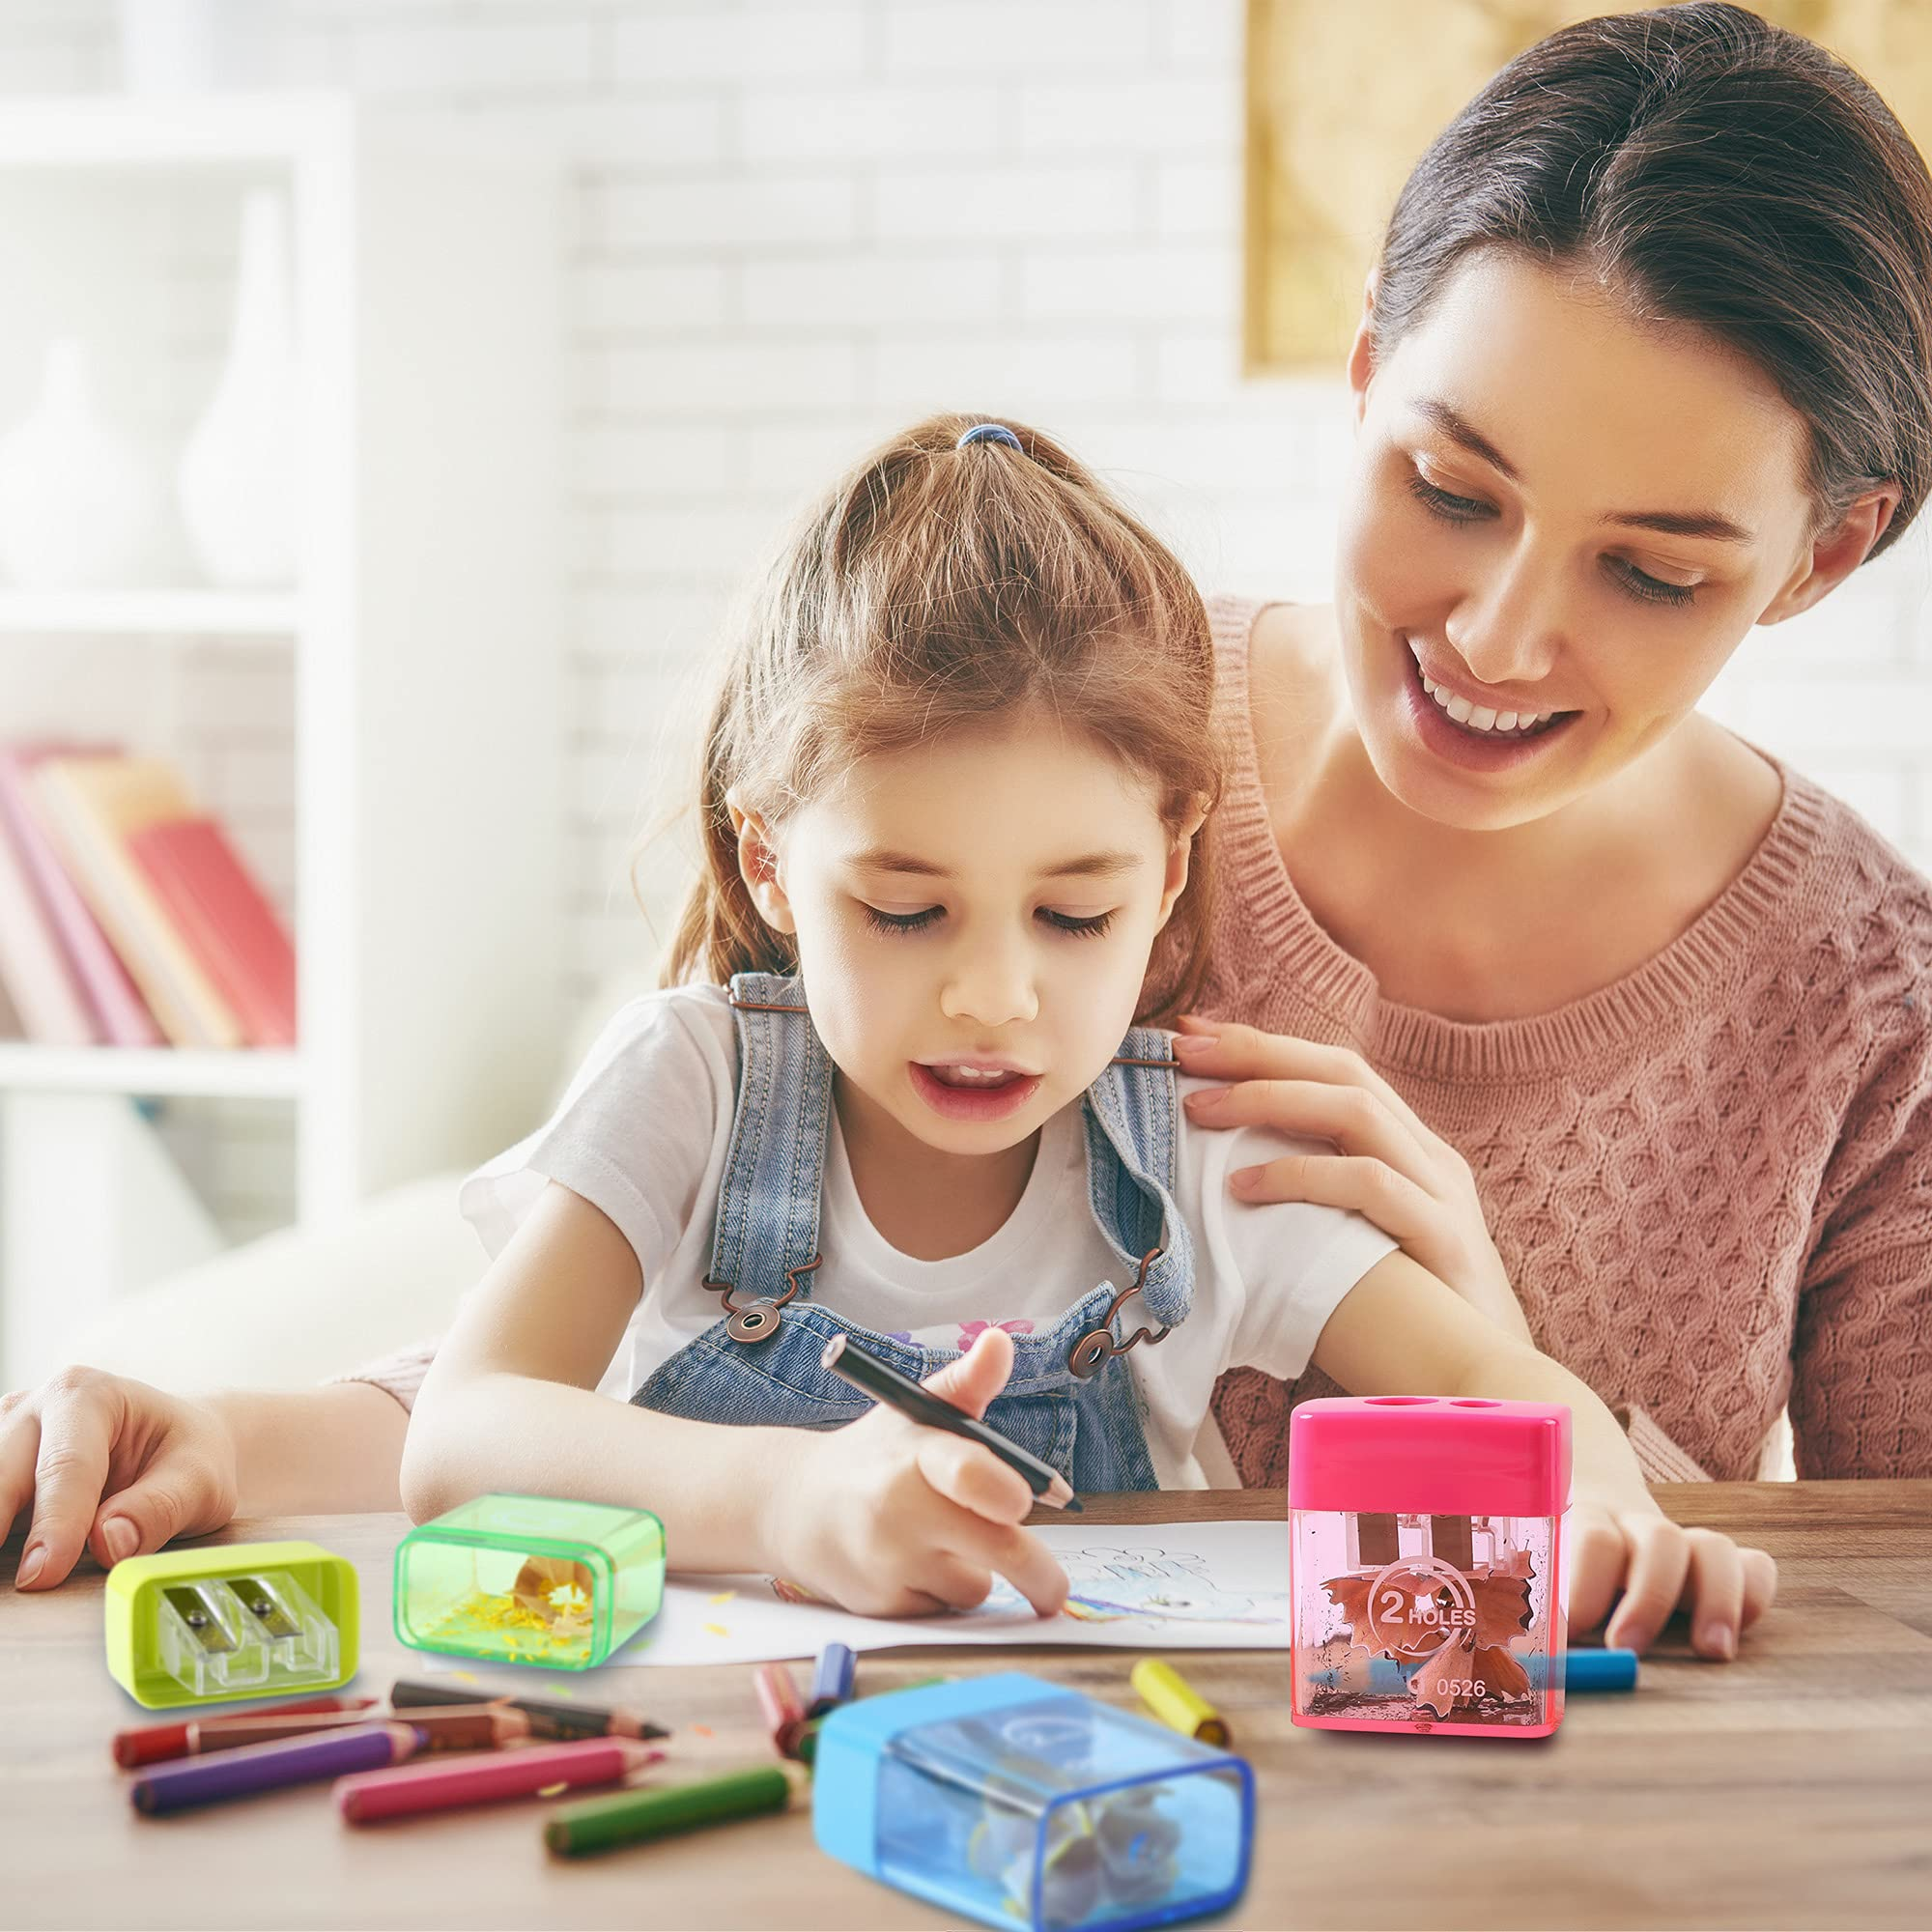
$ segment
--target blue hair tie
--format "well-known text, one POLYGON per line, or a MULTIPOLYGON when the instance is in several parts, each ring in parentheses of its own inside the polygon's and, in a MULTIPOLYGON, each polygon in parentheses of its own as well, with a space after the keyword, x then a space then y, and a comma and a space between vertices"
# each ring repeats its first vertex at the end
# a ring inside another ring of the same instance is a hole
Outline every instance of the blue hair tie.
POLYGON ((971 444, 983 441, 1002 443, 1024 453, 1023 446, 1015 434, 1005 425, 987 422, 978 424, 966 430, 959 438, 955 448, 962 449, 971 444))

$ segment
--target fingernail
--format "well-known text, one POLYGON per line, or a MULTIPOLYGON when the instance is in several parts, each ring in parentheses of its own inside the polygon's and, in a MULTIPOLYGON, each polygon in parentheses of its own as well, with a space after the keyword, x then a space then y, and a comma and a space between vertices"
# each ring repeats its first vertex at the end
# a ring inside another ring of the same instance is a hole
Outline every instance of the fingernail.
POLYGON ((1210 1034, 1177 1035, 1173 1043, 1176 1054, 1184 1060, 1210 1049, 1218 1043, 1218 1036, 1210 1034))
POLYGON ((127 1519, 115 1518, 108 1520, 103 1527, 103 1541, 112 1561, 118 1563, 132 1555, 138 1547, 139 1537, 134 1527, 127 1519))
POLYGON ((1186 1095, 1185 1104, 1189 1111, 1196 1114, 1216 1112, 1223 1105, 1228 1092, 1226 1088, 1215 1087, 1203 1090, 1186 1095))
POLYGON ((46 1553, 43 1546, 34 1546, 26 1550, 16 1576, 16 1588, 26 1588, 34 1582, 44 1568, 46 1553))
POLYGON ((1231 1182, 1236 1191, 1245 1193, 1254 1191, 1259 1185, 1263 1177, 1263 1170, 1259 1167, 1249 1167, 1235 1171, 1231 1178, 1231 1182))
POLYGON ((1722 1623, 1714 1623, 1704 1627, 1700 1640, 1706 1649, 1714 1651, 1727 1661, 1735 1657, 1737 1642, 1736 1634, 1729 1625, 1722 1623))

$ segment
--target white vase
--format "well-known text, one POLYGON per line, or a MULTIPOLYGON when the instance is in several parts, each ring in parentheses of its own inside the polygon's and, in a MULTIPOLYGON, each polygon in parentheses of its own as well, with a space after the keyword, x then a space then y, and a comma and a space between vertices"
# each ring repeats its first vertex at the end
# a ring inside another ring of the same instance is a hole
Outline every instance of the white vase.
POLYGON ((185 443, 177 479, 180 506, 190 544, 212 582, 241 588, 287 584, 294 579, 297 559, 297 367, 286 218, 281 196, 260 188, 243 198, 233 327, 226 362, 210 404, 185 443))
POLYGON ((102 422, 96 410, 85 352, 77 339, 60 338, 48 347, 41 394, 30 413, 0 441, 0 567, 16 585, 39 592, 126 585, 140 573, 152 549, 157 523, 155 485, 130 440, 102 422))

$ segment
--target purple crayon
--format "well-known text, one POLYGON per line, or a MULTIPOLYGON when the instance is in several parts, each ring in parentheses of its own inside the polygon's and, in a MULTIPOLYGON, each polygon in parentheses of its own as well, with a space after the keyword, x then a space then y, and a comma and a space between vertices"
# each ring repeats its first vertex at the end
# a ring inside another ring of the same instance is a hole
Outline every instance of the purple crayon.
POLYGON ((158 1766, 133 1780, 129 1796, 136 1809, 154 1816, 295 1784, 401 1764, 424 1743, 424 1734, 412 1724, 387 1722, 333 1730, 317 1737, 247 1747, 158 1766))
POLYGON ((851 1701, 854 1691, 856 1658, 852 1648, 834 1640, 825 1646, 817 1659, 810 1696, 807 1706, 808 1717, 820 1718, 839 1704, 851 1701))

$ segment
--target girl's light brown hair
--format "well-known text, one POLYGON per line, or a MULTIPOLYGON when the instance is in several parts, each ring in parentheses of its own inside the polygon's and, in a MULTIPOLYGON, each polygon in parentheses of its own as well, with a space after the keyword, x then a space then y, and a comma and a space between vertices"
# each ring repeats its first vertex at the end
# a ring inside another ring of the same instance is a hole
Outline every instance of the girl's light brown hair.
MULTIPOLYGON (((683 910, 665 963, 664 983, 797 969, 790 940, 761 920, 742 880, 726 792, 776 827, 860 759, 930 742, 950 731, 1031 706, 1102 745, 1148 782, 1160 819, 1173 835, 1220 798, 1223 768, 1212 719, 1213 663, 1209 625, 1198 591, 1179 560, 1055 440, 1020 423, 1006 423, 1022 447, 988 440, 956 446, 968 427, 999 417, 935 415, 895 437, 854 469, 807 513, 771 569, 734 636, 702 744, 699 809, 703 870, 683 910)), ((1189 884, 1154 949, 1138 1018, 1155 1024, 1186 1009, 1206 975, 1211 871, 1206 824, 1193 835, 1189 884)))

